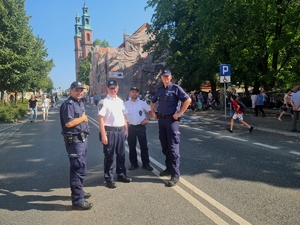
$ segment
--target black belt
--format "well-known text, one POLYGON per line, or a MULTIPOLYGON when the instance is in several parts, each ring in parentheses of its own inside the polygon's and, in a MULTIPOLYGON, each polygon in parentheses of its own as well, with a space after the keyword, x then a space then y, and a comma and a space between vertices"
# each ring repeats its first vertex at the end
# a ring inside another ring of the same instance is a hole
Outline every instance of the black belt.
POLYGON ((139 124, 135 125, 131 124, 128 125, 131 126, 145 126, 141 124, 139 124))
POLYGON ((160 119, 164 119, 173 118, 173 115, 171 115, 159 114, 158 117, 160 119))
POLYGON ((119 127, 105 126, 105 131, 120 131, 124 129, 124 126, 119 127))
MULTIPOLYGON (((72 139, 75 140, 82 140, 82 138, 80 134, 75 134, 77 135, 72 135, 72 139)), ((87 136, 87 134, 85 134, 85 139, 87 136)))

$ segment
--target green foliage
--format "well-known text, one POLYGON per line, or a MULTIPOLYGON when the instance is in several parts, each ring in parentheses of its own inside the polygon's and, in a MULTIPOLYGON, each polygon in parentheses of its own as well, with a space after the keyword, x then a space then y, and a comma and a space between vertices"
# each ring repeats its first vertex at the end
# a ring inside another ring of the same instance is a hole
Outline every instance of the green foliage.
POLYGON ((96 46, 104 47, 102 48, 110 47, 109 43, 104 39, 103 41, 102 41, 97 38, 96 38, 94 42, 93 43, 94 48, 96 46))
POLYGON ((27 114, 28 106, 27 102, 25 103, 21 103, 19 100, 18 104, 6 104, 0 103, 0 121, 9 122, 13 122, 18 119, 20 119, 26 115, 27 114))
MULTIPOLYGON (((89 75, 91 67, 91 63, 89 59, 89 57, 85 58, 84 58, 80 60, 80 62, 78 74, 78 80, 85 84, 89 85, 89 75)), ((90 56, 90 53, 89 54, 90 56)))
POLYGON ((27 16, 24 7, 24 0, 0 0, 0 59, 0 91, 2 92, 5 90, 13 92, 28 91, 45 87, 41 83, 46 79, 47 79, 46 83, 49 83, 49 78, 46 78, 54 65, 52 60, 47 60, 48 55, 47 50, 44 45, 44 40, 38 37, 35 37, 29 25, 29 16, 27 16))
POLYGON ((267 91, 274 87, 284 87, 289 86, 294 82, 299 82, 300 48, 300 32, 299 28, 300 22, 300 5, 298 0, 282 1, 267 0, 263 1, 227 0, 160 0, 148 0, 148 7, 156 8, 152 19, 152 23, 147 30, 151 38, 144 47, 144 50, 152 53, 154 60, 165 61, 177 79, 182 81, 182 86, 189 89, 198 89, 200 83, 207 80, 211 82, 213 90, 217 82, 219 65, 225 63, 231 64, 231 74, 232 82, 243 84, 257 88, 263 86, 267 91))

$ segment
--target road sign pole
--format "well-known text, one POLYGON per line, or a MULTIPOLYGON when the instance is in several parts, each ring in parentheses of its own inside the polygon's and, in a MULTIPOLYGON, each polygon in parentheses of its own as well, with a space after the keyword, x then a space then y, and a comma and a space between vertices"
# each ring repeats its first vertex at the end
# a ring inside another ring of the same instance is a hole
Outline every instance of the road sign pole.
POLYGON ((226 97, 226 82, 224 82, 224 103, 225 115, 225 119, 226 121, 227 111, 226 97))

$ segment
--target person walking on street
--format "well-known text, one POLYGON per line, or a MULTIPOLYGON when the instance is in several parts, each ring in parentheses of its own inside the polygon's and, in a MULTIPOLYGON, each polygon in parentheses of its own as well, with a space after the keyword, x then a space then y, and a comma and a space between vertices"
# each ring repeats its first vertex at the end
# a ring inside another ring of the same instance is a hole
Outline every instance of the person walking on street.
POLYGON ((254 91, 251 96, 252 110, 254 113, 255 111, 255 102, 257 95, 254 91))
POLYGON ((264 102, 263 100, 264 98, 262 93, 263 93, 262 89, 260 92, 261 93, 256 96, 255 105, 255 116, 258 116, 258 108, 262 114, 263 117, 265 117, 265 113, 263 109, 264 102))
POLYGON ((129 94, 130 98, 125 103, 127 114, 125 114, 126 119, 128 123, 128 138, 127 138, 129 149, 129 157, 131 165, 129 170, 133 170, 139 167, 137 158, 137 154, 136 149, 137 139, 138 139, 141 151, 141 155, 142 163, 143 164, 142 168, 151 172, 154 169, 150 165, 149 155, 148 151, 146 133, 146 125, 149 121, 151 117, 151 109, 149 105, 148 105, 146 101, 142 101, 139 97, 139 90, 135 87, 131 87, 129 94), (147 112, 148 116, 145 115, 145 112, 147 112))
POLYGON ((45 95, 44 94, 42 103, 43 117, 43 121, 48 120, 48 113, 50 105, 50 101, 47 97, 47 95, 45 95))
POLYGON ((116 185, 114 181, 113 168, 114 154, 116 154, 116 166, 117 180, 126 183, 130 183, 133 179, 126 177, 125 156, 125 139, 128 135, 127 123, 124 115, 127 113, 123 100, 118 97, 117 95, 119 88, 118 83, 114 80, 109 80, 107 83, 107 96, 101 102, 102 106, 98 114, 98 119, 100 131, 99 137, 103 145, 104 159, 104 178, 106 182, 106 186, 109 188, 116 188, 116 185))
POLYGON ((234 122, 235 119, 239 119, 240 123, 247 127, 248 128, 250 133, 252 133, 252 132, 254 128, 250 126, 244 121, 243 120, 243 113, 240 109, 240 106, 237 101, 236 102, 237 97, 236 95, 232 95, 231 98, 232 104, 234 108, 235 113, 234 114, 231 119, 230 129, 227 130, 231 133, 233 132, 234 122))
POLYGON ((284 94, 284 101, 282 106, 280 106, 284 109, 283 110, 278 118, 279 121, 283 121, 281 119, 283 115, 287 112, 288 109, 292 109, 290 110, 293 111, 291 103, 290 95, 291 93, 291 89, 288 89, 286 92, 285 96, 284 94))
POLYGON ((99 99, 97 94, 95 94, 94 97, 94 102, 95 106, 98 106, 98 101, 99 99))
POLYGON ((170 70, 167 69, 162 71, 161 79, 164 85, 157 89, 157 91, 152 98, 150 103, 151 111, 152 116, 156 119, 158 118, 159 134, 159 139, 162 147, 162 151, 166 158, 165 161, 166 169, 160 173, 160 176, 166 176, 171 175, 171 179, 167 182, 167 186, 171 187, 176 185, 179 181, 180 177, 180 153, 179 149, 180 139, 179 122, 180 118, 186 110, 190 104, 191 100, 187 93, 178 85, 171 82, 172 78, 172 75, 170 70), (155 111, 155 104, 157 102, 159 103, 158 110, 158 116, 156 116, 155 111))
POLYGON ((299 120, 300 108, 300 86, 296 86, 295 88, 294 86, 294 92, 296 92, 292 94, 291 104, 293 108, 293 112, 292 127, 292 132, 300 131, 300 124, 299 120), (297 127, 297 123, 298 125, 298 130, 297 127))
POLYGON ((37 118, 37 111, 38 103, 35 97, 35 95, 31 95, 31 97, 28 102, 28 109, 30 112, 30 120, 31 124, 33 121, 33 118, 36 123, 37 118))
POLYGON ((88 125, 88 118, 85 112, 84 104, 81 99, 82 99, 84 87, 82 83, 76 81, 71 84, 70 89, 70 97, 61 105, 60 110, 60 121, 62 130, 62 134, 64 137, 65 144, 69 159, 70 167, 70 184, 72 203, 72 208, 76 210, 88 210, 92 208, 93 204, 86 201, 85 199, 91 197, 91 193, 84 192, 83 187, 83 183, 86 176, 86 172, 87 168, 86 164, 87 160, 88 140, 88 136, 90 132, 88 125))

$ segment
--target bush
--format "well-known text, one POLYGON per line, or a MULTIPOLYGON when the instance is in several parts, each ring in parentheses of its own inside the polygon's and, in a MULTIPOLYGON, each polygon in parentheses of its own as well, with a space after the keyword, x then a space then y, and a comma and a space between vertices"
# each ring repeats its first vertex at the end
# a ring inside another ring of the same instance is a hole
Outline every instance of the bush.
POLYGON ((6 104, 0 103, 0 121, 10 122, 14 122, 15 120, 20 119, 27 114, 27 103, 18 102, 17 104, 6 104))

